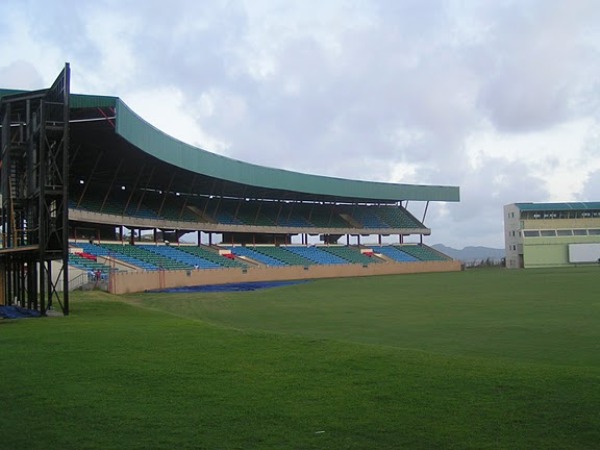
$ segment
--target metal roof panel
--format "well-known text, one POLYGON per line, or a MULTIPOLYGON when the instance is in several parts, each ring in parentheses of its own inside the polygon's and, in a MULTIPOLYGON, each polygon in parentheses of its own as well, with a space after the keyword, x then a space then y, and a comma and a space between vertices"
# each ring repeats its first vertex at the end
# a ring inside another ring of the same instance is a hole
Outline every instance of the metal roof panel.
POLYGON ((284 190, 317 195, 326 195, 366 201, 399 201, 404 200, 456 202, 460 200, 459 188, 452 186, 414 185, 354 180, 307 174, 251 164, 220 155, 189 145, 170 136, 145 121, 119 99, 117 105, 116 132, 133 145, 159 159, 178 167, 212 177, 260 188, 284 190))

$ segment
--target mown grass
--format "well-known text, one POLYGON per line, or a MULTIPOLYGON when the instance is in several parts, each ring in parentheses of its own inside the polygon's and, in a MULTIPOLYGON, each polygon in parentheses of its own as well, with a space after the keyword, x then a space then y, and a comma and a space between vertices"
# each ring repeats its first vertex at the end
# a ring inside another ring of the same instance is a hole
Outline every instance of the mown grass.
POLYGON ((597 283, 599 271, 588 269, 516 272, 492 271, 320 281, 302 285, 245 293, 110 296, 99 292, 74 294, 71 317, 24 320, 0 324, 0 387, 0 448, 162 448, 251 449, 520 448, 596 448, 600 438, 599 290, 597 283))
POLYGON ((439 354, 517 359, 525 362, 546 361, 552 364, 575 364, 600 366, 600 288, 600 267, 530 271, 474 270, 465 272, 313 281, 309 284, 244 293, 145 294, 128 297, 134 301, 145 306, 236 328, 269 331, 280 333, 429 351, 439 354))

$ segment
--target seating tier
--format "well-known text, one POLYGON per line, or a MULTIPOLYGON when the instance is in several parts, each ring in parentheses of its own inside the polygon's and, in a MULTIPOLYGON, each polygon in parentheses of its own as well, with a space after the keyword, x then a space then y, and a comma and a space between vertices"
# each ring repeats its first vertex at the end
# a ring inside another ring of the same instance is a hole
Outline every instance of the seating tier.
MULTIPOLYGON (((230 268, 247 268, 248 264, 237 258, 242 256, 268 266, 298 266, 381 263, 382 259, 362 253, 360 247, 344 246, 265 246, 248 247, 242 246, 228 247, 231 251, 233 258, 226 257, 209 248, 191 245, 175 246, 149 244, 127 245, 116 243, 93 244, 78 242, 77 247, 81 248, 85 254, 96 256, 111 257, 143 270, 180 270, 230 268)), ((395 262, 436 261, 450 260, 450 258, 425 245, 407 244, 391 246, 374 246, 373 250, 375 254, 382 254, 395 262)), ((107 273, 110 268, 106 265, 96 262, 90 257, 73 254, 69 256, 71 265, 87 270, 100 270, 107 273)))
POLYGON ((275 226, 305 228, 348 228, 359 227, 364 229, 409 228, 426 228, 423 224, 401 206, 393 205, 343 205, 278 201, 266 201, 224 198, 211 198, 196 196, 182 196, 153 192, 137 193, 129 198, 125 193, 114 192, 106 196, 95 195, 88 191, 82 198, 75 192, 69 203, 69 207, 108 214, 158 220, 219 223, 229 225, 275 226))

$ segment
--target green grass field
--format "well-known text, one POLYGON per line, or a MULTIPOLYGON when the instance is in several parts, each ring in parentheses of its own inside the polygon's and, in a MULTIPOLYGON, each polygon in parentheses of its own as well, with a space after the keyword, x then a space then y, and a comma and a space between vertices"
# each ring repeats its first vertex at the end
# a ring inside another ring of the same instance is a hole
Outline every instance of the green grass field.
POLYGON ((600 433, 600 267, 557 270, 474 270, 465 272, 328 280, 253 292, 189 294, 139 294, 116 297, 100 292, 72 293, 72 316, 0 322, 0 449, 72 449, 195 448, 218 449, 598 449, 600 433))

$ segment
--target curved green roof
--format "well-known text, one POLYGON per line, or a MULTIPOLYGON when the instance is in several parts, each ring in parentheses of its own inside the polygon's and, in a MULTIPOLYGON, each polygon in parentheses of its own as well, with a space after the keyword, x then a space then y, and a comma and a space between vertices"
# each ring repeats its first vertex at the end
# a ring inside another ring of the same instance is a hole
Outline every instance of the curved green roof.
MULTIPOLYGON (((260 189, 284 191, 329 198, 346 199, 353 201, 378 202, 391 202, 411 200, 418 201, 437 201, 456 202, 460 200, 459 187, 452 186, 420 185, 354 180, 300 173, 287 170, 272 168, 244 162, 209 152, 177 140, 156 128, 144 120, 134 112, 118 97, 90 95, 71 94, 71 108, 116 108, 116 133, 140 150, 166 163, 178 168, 221 180, 260 189)), ((25 92, 20 90, 0 89, 0 97, 25 92)))
POLYGON ((174 166, 211 177, 260 188, 283 190, 311 194, 369 200, 396 201, 404 200, 456 202, 460 200, 459 187, 450 186, 414 185, 353 180, 306 174, 252 164, 215 154, 180 141, 159 130, 144 120, 130 109, 125 103, 118 99, 116 103, 116 132, 129 142, 145 152, 174 166))

